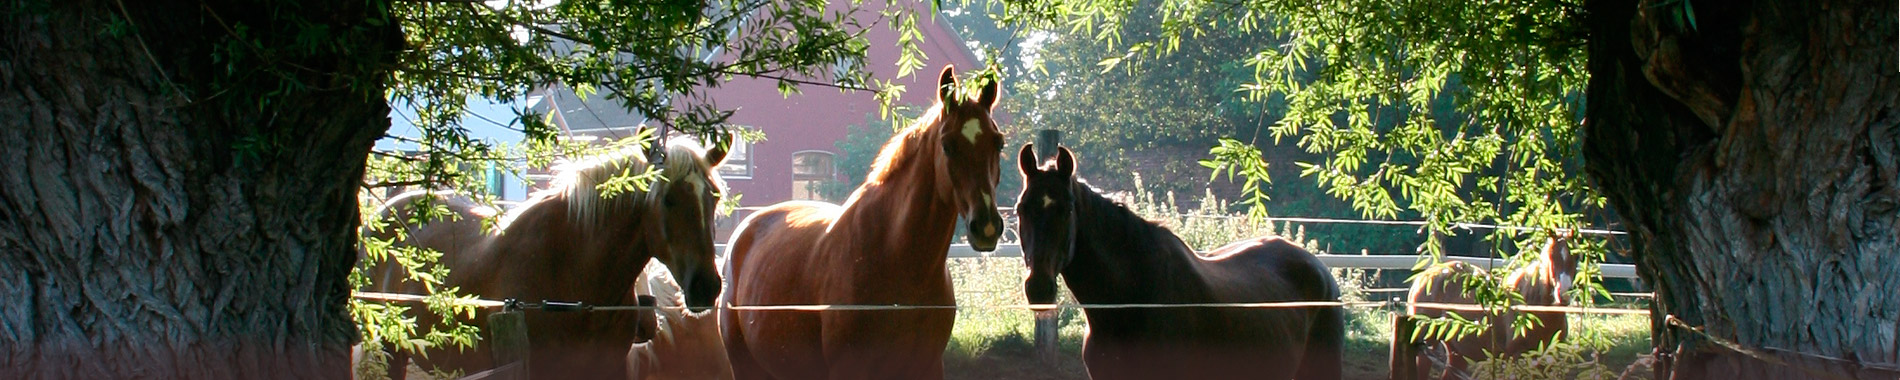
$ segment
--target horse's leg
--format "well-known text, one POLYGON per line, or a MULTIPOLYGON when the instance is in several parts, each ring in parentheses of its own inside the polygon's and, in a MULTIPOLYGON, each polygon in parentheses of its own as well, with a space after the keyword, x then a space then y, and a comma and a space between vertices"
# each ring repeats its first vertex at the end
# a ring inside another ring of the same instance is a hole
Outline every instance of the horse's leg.
POLYGON ((1466 370, 1469 364, 1469 358, 1453 349, 1448 344, 1447 349, 1447 354, 1446 367, 1441 379, 1446 380, 1461 380, 1466 378, 1466 370))
POLYGON ((763 379, 773 379, 771 375, 752 354, 745 343, 744 332, 740 325, 737 312, 733 310, 723 308, 719 310, 721 322, 720 328, 733 377, 736 380, 763 379))
POLYGON ((1341 378, 1344 336, 1346 325, 1344 310, 1340 307, 1327 307, 1313 313, 1314 320, 1309 329, 1303 354, 1295 377, 1302 380, 1336 380, 1341 378))
POLYGON ((1430 351, 1425 349, 1428 345, 1437 345, 1441 343, 1433 341, 1415 342, 1411 344, 1415 349, 1410 356, 1412 369, 1411 379, 1422 380, 1427 380, 1431 379, 1436 368, 1430 351))

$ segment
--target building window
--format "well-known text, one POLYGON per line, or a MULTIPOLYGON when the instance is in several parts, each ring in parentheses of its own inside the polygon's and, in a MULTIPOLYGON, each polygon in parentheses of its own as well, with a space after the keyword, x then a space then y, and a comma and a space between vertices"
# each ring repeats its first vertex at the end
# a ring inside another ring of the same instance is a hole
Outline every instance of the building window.
POLYGON ((719 174, 725 178, 747 179, 752 177, 752 168, 750 161, 751 142, 741 139, 732 139, 727 155, 723 164, 719 169, 719 174))
POLYGON ((806 151, 793 154, 793 199, 806 200, 833 201, 825 196, 824 186, 834 180, 835 167, 833 165, 833 154, 825 151, 806 151))

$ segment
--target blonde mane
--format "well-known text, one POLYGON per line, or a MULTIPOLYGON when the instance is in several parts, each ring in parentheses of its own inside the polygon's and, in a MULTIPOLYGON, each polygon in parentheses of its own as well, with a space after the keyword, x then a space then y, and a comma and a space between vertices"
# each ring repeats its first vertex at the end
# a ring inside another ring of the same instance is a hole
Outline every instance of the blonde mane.
MULTIPOLYGON (((658 204, 663 192, 633 189, 630 193, 608 198, 602 196, 599 185, 623 172, 637 174, 649 165, 645 153, 635 145, 555 166, 556 176, 550 188, 533 193, 526 201, 511 210, 498 222, 497 227, 504 230, 517 217, 532 207, 557 198, 565 200, 570 218, 584 229, 590 229, 603 223, 608 213, 620 212, 658 204)), ((666 158, 662 164, 660 177, 649 187, 661 186, 664 181, 685 178, 710 178, 714 183, 707 184, 723 190, 723 183, 709 173, 704 150, 694 139, 682 136, 668 139, 666 143, 666 158)))

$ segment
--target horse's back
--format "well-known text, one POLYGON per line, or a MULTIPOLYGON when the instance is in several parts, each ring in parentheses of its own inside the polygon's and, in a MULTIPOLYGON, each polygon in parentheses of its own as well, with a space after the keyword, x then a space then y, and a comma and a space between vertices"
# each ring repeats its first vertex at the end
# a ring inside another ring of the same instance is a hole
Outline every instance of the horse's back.
MULTIPOLYGON (((1408 314, 1430 318, 1442 318, 1449 314, 1456 314, 1465 320, 1476 321, 1487 316, 1485 312, 1466 310, 1451 310, 1419 305, 1423 303, 1435 303, 1461 305, 1475 304, 1476 298, 1463 286, 1466 279, 1473 276, 1490 276, 1482 268, 1464 262, 1452 261, 1428 267, 1420 276, 1416 277, 1408 293, 1408 314)), ((1486 351, 1497 351, 1501 348, 1496 340, 1500 333, 1508 334, 1508 327, 1500 331, 1498 324, 1472 335, 1442 341, 1454 368, 1463 368, 1460 358, 1483 358, 1486 351)), ((1408 355, 1422 357, 1415 344, 1429 341, 1414 341, 1408 337, 1395 337, 1392 351, 1395 357, 1408 355)), ((1426 376, 1430 366, 1417 357, 1413 361, 1418 368, 1415 373, 1422 377, 1426 376)), ((1508 315, 1490 316, 1493 321, 1509 320, 1508 315)), ((1394 365, 1402 365, 1405 358, 1394 358, 1394 365)))
MULTIPOLYGON (((1141 311, 1148 323, 1130 326, 1138 331, 1108 332, 1093 327, 1085 347, 1092 376, 1113 378, 1121 374, 1128 378, 1181 377, 1291 377, 1329 367, 1337 373, 1344 316, 1339 307, 1269 308, 1194 308, 1157 309, 1141 311)), ((1327 267, 1307 250, 1275 236, 1237 241, 1208 252, 1194 267, 1206 291, 1167 296, 1169 302, 1200 303, 1328 302, 1337 300, 1339 290, 1327 267)))
MULTIPOLYGON (((482 219, 493 216, 493 210, 478 204, 471 199, 451 192, 435 191, 413 191, 394 197, 378 209, 375 217, 383 223, 382 230, 365 230, 364 235, 380 239, 397 239, 392 246, 426 248, 443 254, 440 262, 453 270, 470 249, 483 240, 482 219), (414 216, 424 207, 442 206, 449 213, 415 223, 414 216)), ((389 292, 421 292, 424 288, 419 284, 406 280, 406 270, 389 260, 384 260, 368 270, 373 281, 367 290, 389 292)))
POLYGON ((727 262, 727 279, 734 288, 751 288, 754 282, 781 282, 786 280, 768 276, 779 274, 796 274, 802 272, 812 255, 817 241, 836 218, 841 208, 835 205, 819 202, 794 201, 777 204, 750 215, 738 227, 730 240, 727 262), (778 266, 792 266, 779 270, 778 266))
POLYGON ((1467 263, 1456 261, 1451 261, 1429 267, 1414 280, 1408 292, 1409 313, 1429 317, 1442 317, 1448 313, 1454 312, 1471 320, 1481 317, 1481 313, 1474 311, 1450 311, 1438 308, 1420 307, 1417 303, 1471 304, 1475 302, 1475 298, 1467 292, 1463 284, 1466 278, 1472 276, 1488 276, 1482 269, 1467 263))
POLYGON ((1210 286, 1218 291, 1239 292, 1245 296, 1228 297, 1233 301, 1251 302, 1336 300, 1339 295, 1338 287, 1327 266, 1309 251, 1280 237, 1270 236, 1234 242, 1210 251, 1207 257, 1210 264, 1203 271, 1209 273, 1208 279, 1210 286), (1269 273, 1274 275, 1264 277, 1260 273, 1269 273))

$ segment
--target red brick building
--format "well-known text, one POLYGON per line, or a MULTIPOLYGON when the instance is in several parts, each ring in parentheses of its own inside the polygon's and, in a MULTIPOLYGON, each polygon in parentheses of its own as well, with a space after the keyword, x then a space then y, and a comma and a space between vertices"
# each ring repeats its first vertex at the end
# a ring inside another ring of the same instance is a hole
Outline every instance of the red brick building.
MULTIPOLYGON (((735 144, 722 174, 731 189, 742 195, 741 206, 756 207, 797 199, 814 199, 838 202, 843 199, 823 199, 806 189, 813 183, 840 179, 832 164, 838 153, 835 143, 847 136, 848 126, 865 124, 866 115, 876 115, 880 106, 870 91, 843 92, 828 87, 804 86, 798 94, 782 96, 774 79, 739 77, 707 92, 707 99, 720 108, 737 110, 729 120, 732 126, 765 132, 766 141, 735 144)), ((920 46, 926 58, 923 68, 908 77, 895 78, 899 56, 898 33, 882 23, 865 32, 869 45, 864 69, 880 80, 890 80, 907 88, 899 103, 924 108, 934 102, 936 74, 945 65, 953 65, 961 71, 977 69, 981 63, 943 17, 930 17, 929 2, 903 2, 919 15, 918 28, 924 37, 920 46)), ((555 123, 572 135, 611 138, 629 136, 645 118, 625 112, 608 100, 597 96, 581 102, 567 89, 555 88, 536 94, 534 107, 552 113, 555 123)), ((877 17, 876 9, 866 9, 861 17, 877 17)), ((831 78, 801 78, 828 82, 831 78)))

